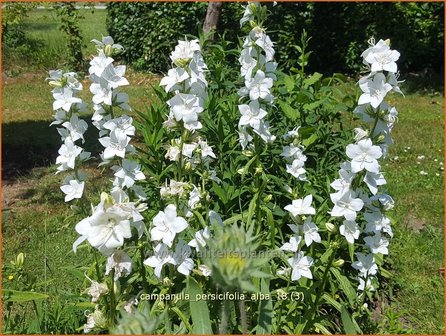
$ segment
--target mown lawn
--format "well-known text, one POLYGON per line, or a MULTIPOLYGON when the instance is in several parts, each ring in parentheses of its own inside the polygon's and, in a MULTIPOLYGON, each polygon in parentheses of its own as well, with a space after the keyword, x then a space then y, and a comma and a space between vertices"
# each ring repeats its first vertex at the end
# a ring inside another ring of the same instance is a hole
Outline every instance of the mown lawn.
MULTIPOLYGON (((20 251, 26 253, 25 268, 39 277, 46 275, 54 278, 52 286, 79 293, 81 286, 78 279, 67 267, 91 264, 91 254, 82 249, 77 256, 71 250, 72 243, 77 237, 73 227, 81 216, 75 215, 63 201, 63 196, 59 189, 60 177, 54 175, 55 167, 53 163, 60 145, 60 139, 54 127, 48 127, 53 115, 51 89, 45 82, 46 73, 44 69, 59 68, 64 61, 56 58, 63 51, 64 39, 58 31, 55 15, 48 11, 36 11, 31 13, 24 25, 31 37, 40 39, 44 45, 40 60, 23 61, 13 64, 13 56, 3 64, 9 76, 3 79, 2 92, 3 193, 2 260, 3 264, 9 263, 20 251)), ((397 204, 391 215, 394 221, 395 236, 390 245, 389 265, 392 276, 388 283, 390 297, 378 302, 376 310, 377 320, 381 322, 383 332, 394 333, 403 331, 422 334, 427 333, 443 334, 444 324, 444 279, 440 272, 444 258, 444 97, 438 92, 412 92, 404 97, 392 96, 392 102, 399 110, 399 121, 393 131, 395 143, 383 165, 389 194, 393 196, 397 204)), ((128 77, 131 85, 124 90, 129 93, 131 106, 138 110, 143 110, 153 98, 149 86, 157 79, 147 75, 130 71, 128 77)), ((85 42, 105 34, 105 11, 97 10, 92 14, 85 9, 82 25, 85 42)), ((89 191, 91 196, 98 197, 97 190, 109 183, 108 177, 94 179, 89 191)), ((87 43, 83 54, 87 57, 94 52, 94 46, 87 43)), ((93 162, 88 172, 98 175, 93 162)), ((8 288, 8 279, 4 273, 3 287, 8 288)), ((83 98, 89 100, 89 93, 86 89, 83 98)), ((356 88, 352 82, 347 88, 351 90, 356 88)), ((95 130, 91 129, 90 139, 94 138, 95 130)), ((93 142, 87 142, 87 146, 93 146, 93 142)))

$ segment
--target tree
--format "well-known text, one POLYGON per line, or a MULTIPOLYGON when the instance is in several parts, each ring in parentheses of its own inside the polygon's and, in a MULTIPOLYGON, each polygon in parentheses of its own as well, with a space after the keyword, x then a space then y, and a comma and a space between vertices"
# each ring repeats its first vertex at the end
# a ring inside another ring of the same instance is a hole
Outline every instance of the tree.
POLYGON ((208 34, 209 38, 209 39, 213 39, 213 33, 216 29, 221 12, 222 2, 209 2, 205 19, 203 27, 204 34, 208 34))

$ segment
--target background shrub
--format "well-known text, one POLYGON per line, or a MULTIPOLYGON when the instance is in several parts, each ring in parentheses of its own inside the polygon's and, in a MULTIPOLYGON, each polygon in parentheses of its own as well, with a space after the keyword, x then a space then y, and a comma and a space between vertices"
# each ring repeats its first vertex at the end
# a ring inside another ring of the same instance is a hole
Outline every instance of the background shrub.
MULTIPOLYGON (((395 43, 391 46, 401 52, 401 72, 417 72, 424 71, 443 73, 444 3, 327 3, 278 3, 273 9, 271 4, 267 4, 271 11, 270 22, 271 36, 277 43, 277 60, 288 69, 296 65, 298 53, 295 47, 298 43, 302 30, 306 29, 312 38, 309 47, 314 53, 310 60, 308 69, 322 71, 326 74, 336 72, 356 73, 361 63, 360 54, 367 46, 367 41, 370 36, 390 38, 395 43)), ((166 3, 114 2, 108 4, 107 28, 112 36, 120 43, 125 43, 127 47, 124 57, 137 68, 155 72, 166 71, 169 64, 168 55, 183 31, 194 36, 200 30, 206 14, 207 3, 166 3)), ((218 27, 219 33, 224 32, 227 41, 237 42, 236 36, 240 30, 238 19, 244 10, 240 3, 224 3, 218 27)))

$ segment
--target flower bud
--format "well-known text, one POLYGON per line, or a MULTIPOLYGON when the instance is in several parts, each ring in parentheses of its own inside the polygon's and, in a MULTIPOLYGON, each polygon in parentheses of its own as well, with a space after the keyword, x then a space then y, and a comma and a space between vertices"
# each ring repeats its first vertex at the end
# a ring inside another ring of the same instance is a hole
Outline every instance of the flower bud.
POLYGON ((291 194, 293 193, 293 192, 292 188, 288 185, 284 185, 284 187, 285 191, 291 194))
POLYGON ((328 232, 329 232, 333 233, 337 231, 337 227, 334 224, 327 222, 325 225, 328 232))
POLYGON ((56 88, 60 88, 62 87, 62 83, 59 81, 49 81, 49 85, 56 88))
POLYGON ((390 39, 386 39, 384 42, 390 47, 390 39))
POLYGON ((380 143, 384 141, 385 139, 385 135, 381 134, 380 134, 377 139, 377 141, 376 139, 377 143, 380 143))
POLYGON ((24 255, 22 252, 18 254, 16 258, 16 264, 20 269, 23 265, 24 261, 24 255))
POLYGON ((245 168, 241 168, 237 170, 237 173, 241 175, 245 174, 246 172, 245 168))
POLYGON ((338 259, 340 260, 337 260, 334 262, 333 263, 334 266, 337 267, 342 267, 342 265, 343 265, 345 261, 342 259, 338 259))
POLYGON ((260 166, 259 166, 255 168, 255 174, 261 174, 263 172, 263 168, 260 166))
POLYGON ((272 197, 272 196, 273 195, 269 194, 264 198, 264 202, 267 203, 270 201, 271 201, 272 197))
POLYGON ((185 170, 188 171, 192 170, 192 166, 191 162, 187 162, 185 165, 185 170))
POLYGON ((113 50, 112 45, 106 45, 104 49, 104 52, 106 56, 112 56, 113 50))
POLYGON ((167 277, 166 276, 163 280, 163 285, 167 287, 171 287, 173 283, 172 283, 171 279, 170 279, 167 277))
POLYGON ((244 150, 243 149, 242 154, 248 157, 251 157, 255 154, 250 150, 244 150))

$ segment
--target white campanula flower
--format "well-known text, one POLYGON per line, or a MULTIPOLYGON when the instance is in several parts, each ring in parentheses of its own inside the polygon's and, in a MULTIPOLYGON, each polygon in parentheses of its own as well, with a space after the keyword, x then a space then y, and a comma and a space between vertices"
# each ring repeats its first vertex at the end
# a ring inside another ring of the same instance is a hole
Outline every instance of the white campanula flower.
POLYGON ((185 128, 191 130, 200 129, 202 126, 198 119, 198 114, 204 110, 200 99, 196 95, 183 93, 178 93, 167 102, 170 107, 171 112, 177 121, 183 121, 185 128))
POLYGON ((167 76, 163 77, 160 82, 160 86, 164 86, 166 92, 170 92, 180 88, 177 84, 183 83, 186 79, 190 78, 189 74, 187 73, 185 69, 178 67, 175 68, 171 69, 168 72, 167 76))
POLYGON ((182 198, 185 192, 185 188, 189 185, 187 183, 183 182, 179 182, 174 180, 170 180, 169 185, 167 185, 167 180, 165 186, 160 187, 160 194, 162 198, 170 197, 174 196, 178 196, 182 198))
POLYGON ((191 240, 188 244, 189 246, 193 247, 198 251, 204 247, 206 246, 206 242, 210 237, 210 231, 209 227, 205 227, 204 229, 200 230, 195 233, 195 238, 191 240))
POLYGON ((358 105, 366 104, 370 104, 373 108, 377 108, 383 101, 388 92, 392 90, 392 85, 386 82, 386 77, 381 73, 376 73, 373 77, 373 79, 367 77, 361 79, 359 83, 361 89, 363 93, 359 98, 358 105))
POLYGON ((301 181, 306 181, 306 171, 304 167, 304 163, 306 162, 298 159, 295 159, 291 164, 287 164, 286 167, 286 171, 296 178, 301 181))
POLYGON ((189 41, 178 41, 178 43, 174 50, 171 54, 170 57, 172 61, 173 62, 177 65, 179 66, 184 65, 184 63, 189 61, 193 58, 195 50, 196 51, 201 51, 199 43, 200 42, 196 39, 189 41))
POLYGON ((308 195, 302 199, 292 200, 292 204, 285 206, 285 210, 289 212, 295 217, 299 215, 313 215, 316 213, 314 208, 311 206, 312 200, 312 194, 308 195))
POLYGON ((351 172, 351 167, 350 163, 346 162, 343 166, 342 164, 340 171, 339 169, 339 174, 340 178, 333 181, 330 185, 332 188, 341 193, 343 193, 349 190, 355 174, 351 172))
POLYGON ((92 83, 90 87, 90 92, 94 95, 92 99, 93 103, 97 105, 102 104, 109 105, 107 106, 111 106, 113 105, 112 100, 113 94, 113 90, 106 80, 101 77, 99 77, 97 81, 97 82, 92 83))
POLYGON ((63 109, 64 111, 69 112, 72 107, 73 104, 78 104, 82 102, 83 101, 79 98, 75 97, 74 94, 73 90, 69 88, 63 88, 62 91, 58 91, 53 93, 53 96, 55 100, 53 103, 53 110, 63 109))
POLYGON ((366 130, 361 129, 363 128, 354 128, 355 136, 355 141, 357 142, 361 140, 369 137, 369 132, 366 130))
POLYGON ((359 276, 359 281, 358 290, 362 291, 366 290, 370 291, 374 291, 375 289, 371 282, 372 279, 369 277, 367 280, 367 284, 364 278, 360 277, 359 276))
POLYGON ((59 188, 66 194, 65 198, 65 202, 68 202, 76 198, 82 198, 83 193, 85 184, 85 182, 81 182, 77 180, 66 181, 69 183, 66 183, 59 188))
POLYGON ((64 140, 64 144, 60 147, 59 152, 58 150, 59 155, 56 159, 56 164, 60 164, 65 167, 66 167, 68 168, 63 170, 65 170, 69 168, 74 169, 75 165, 75 161, 78 156, 80 155, 83 150, 82 148, 74 144, 73 140, 68 137, 64 140))
POLYGON ((330 198, 334 204, 334 206, 331 212, 331 216, 336 217, 343 217, 348 220, 355 220, 357 213, 362 209, 364 205, 364 201, 362 199, 358 198, 355 192, 351 190, 341 193, 336 193, 330 194, 330 198))
POLYGON ((169 264, 176 265, 176 262, 172 253, 169 249, 168 246, 160 242, 154 249, 154 255, 146 259, 143 263, 148 266, 154 268, 154 273, 157 278, 161 280, 161 274, 162 268, 165 264, 169 264))
POLYGON ((121 166, 113 166, 112 168, 115 172, 114 176, 117 178, 115 185, 119 185, 123 187, 131 188, 135 183, 135 181, 144 180, 145 176, 141 170, 141 166, 137 163, 127 159, 123 159, 121 166))
POLYGON ((357 254, 356 252, 357 261, 355 261, 352 265, 353 268, 359 271, 361 276, 364 277, 364 278, 368 276, 377 274, 378 270, 378 267, 375 261, 373 254, 366 254, 358 252, 357 254))
POLYGON ((123 46, 119 44, 115 44, 113 38, 110 36, 107 36, 103 37, 101 41, 100 41, 96 39, 91 40, 91 42, 95 43, 98 49, 105 49, 108 47, 119 51, 123 49, 123 46))
POLYGON ((270 131, 270 128, 269 123, 263 120, 262 119, 260 123, 258 129, 253 129, 255 133, 259 135, 262 139, 265 142, 270 143, 268 142, 273 142, 276 138, 276 136, 272 135, 270 131))
POLYGON ((106 266, 106 270, 105 274, 108 275, 114 269, 114 279, 115 281, 122 277, 129 275, 132 271, 132 260, 128 254, 121 250, 117 250, 111 255, 107 258, 106 266))
POLYGON ((254 16, 253 17, 253 12, 256 8, 260 6, 259 3, 253 2, 248 2, 247 7, 246 5, 245 11, 243 16, 240 20, 240 27, 242 27, 244 23, 253 20, 254 16))
POLYGON ((354 241, 358 239, 360 234, 360 232, 358 224, 353 220, 344 220, 342 225, 340 226, 339 231, 342 236, 344 236, 349 244, 354 244, 354 241))
POLYGON ((78 117, 77 114, 73 114, 70 119, 70 120, 63 123, 62 126, 66 128, 64 129, 57 128, 59 129, 57 129, 63 140, 65 140, 65 138, 70 137, 74 142, 80 139, 84 142, 84 134, 88 128, 88 124, 83 120, 78 117))
POLYGON ((386 238, 382 237, 380 232, 376 232, 373 236, 368 236, 364 238, 365 245, 368 246, 373 254, 382 253, 380 254, 387 255, 388 253, 388 246, 389 242, 386 238))
POLYGON ((290 238, 289 242, 288 242, 284 244, 280 247, 280 250, 291 252, 297 252, 299 248, 299 245, 302 240, 302 237, 296 235, 291 237, 290 238))
POLYGON ((200 193, 197 187, 193 185, 193 189, 189 194, 188 206, 190 210, 196 209, 195 208, 198 203, 199 203, 200 199, 200 193))
POLYGON ((126 69, 126 65, 113 66, 113 64, 108 64, 104 69, 100 77, 101 79, 105 81, 110 88, 115 89, 121 86, 125 86, 129 84, 128 80, 124 77, 126 69))
POLYGON ((247 132, 247 128, 242 126, 239 126, 238 130, 239 138, 239 142, 243 150, 245 150, 253 139, 253 137, 247 132))
POLYGON ((262 32, 258 38, 256 39, 255 43, 264 50, 265 54, 265 61, 267 62, 272 61, 274 57, 275 51, 273 47, 273 43, 270 38, 269 36, 262 32))
POLYGON ((211 209, 208 213, 208 215, 209 221, 211 225, 219 225, 221 228, 223 225, 223 221, 220 215, 216 212, 212 210, 211 209))
POLYGON ((207 142, 207 141, 199 139, 198 144, 200 146, 201 152, 201 158, 204 159, 208 158, 209 157, 215 159, 216 159, 216 156, 214 152, 213 151, 212 146, 209 146, 207 142))
POLYGON ((394 207, 395 203, 395 202, 391 196, 386 194, 378 194, 380 195, 375 195, 370 198, 372 202, 373 201, 378 200, 386 211, 390 210, 394 207))
POLYGON ((86 240, 94 247, 96 248, 105 255, 110 255, 116 248, 121 247, 124 243, 124 238, 131 238, 131 222, 133 214, 118 205, 110 203, 109 196, 104 193, 101 197, 101 201, 97 207, 93 210, 93 214, 77 224, 75 229, 82 236, 77 239, 73 245, 73 248, 75 252, 79 244, 86 240))
POLYGON ((173 257, 175 261, 175 263, 178 267, 177 268, 178 272, 186 276, 190 274, 194 267, 194 262, 192 258, 190 257, 192 253, 191 248, 189 245, 185 244, 185 243, 181 238, 176 246, 175 252, 173 257))
POLYGON ((108 130, 111 132, 115 131, 117 129, 128 136, 134 136, 135 134, 135 128, 132 123, 133 123, 133 118, 129 116, 125 115, 112 119, 106 121, 102 126, 103 128, 108 130))
POLYGON ((299 252, 293 257, 288 259, 288 263, 290 264, 292 271, 291 275, 291 279, 292 281, 296 281, 300 279, 301 277, 305 277, 309 279, 313 279, 312 274, 310 268, 313 264, 313 260, 312 258, 308 256, 304 256, 304 252, 299 252))
POLYGON ((90 62, 89 74, 91 75, 93 74, 99 77, 101 76, 103 72, 106 67, 113 63, 113 58, 106 56, 104 52, 101 49, 98 54, 98 56, 94 57, 90 62))
POLYGON ((112 99, 113 105, 119 107, 124 110, 129 111, 131 111, 132 110, 129 104, 128 105, 129 98, 128 94, 123 92, 119 92, 113 91, 112 94, 112 99))
POLYGON ((314 222, 312 222, 312 218, 310 215, 305 221, 303 225, 302 230, 304 234, 304 238, 306 246, 310 246, 313 242, 319 243, 321 242, 321 238, 318 232, 318 228, 314 222))
POLYGON ((264 72, 258 69, 254 77, 246 80, 245 83, 246 88, 249 90, 249 98, 252 100, 263 99, 267 101, 272 101, 272 97, 270 91, 273 85, 273 79, 266 77, 264 72))
POLYGON ((302 147, 301 146, 297 146, 291 144, 291 145, 288 146, 284 146, 283 149, 282 153, 280 155, 286 158, 297 159, 299 159, 305 162, 307 158, 303 153, 302 151, 302 147))
POLYGON ((400 58, 400 53, 395 50, 391 50, 386 42, 380 39, 376 44, 369 48, 360 55, 363 57, 365 62, 371 65, 371 71, 374 72, 383 71, 387 71, 393 73, 397 73, 397 66, 396 61, 400 58))
POLYGON ((256 59, 251 56, 251 53, 250 48, 244 48, 241 53, 240 57, 239 58, 239 62, 241 66, 240 71, 241 71, 241 75, 247 80, 251 78, 252 76, 252 72, 258 63, 256 59))
POLYGON ((380 168, 377 160, 382 156, 382 151, 380 147, 374 145, 370 139, 364 139, 355 144, 349 144, 346 149, 346 154, 351 160, 351 168, 353 173, 361 172, 364 168, 369 172, 378 174, 380 168))
POLYGON ((91 296, 92 297, 91 302, 94 303, 98 302, 101 296, 107 294, 109 290, 108 289, 107 285, 104 283, 100 283, 96 281, 91 279, 87 276, 86 275, 87 278, 91 283, 90 287, 87 290, 87 294, 91 296))
POLYGON ((169 247, 171 247, 176 234, 181 232, 189 226, 187 222, 184 218, 177 216, 176 205, 170 204, 165 208, 164 212, 160 211, 153 219, 154 226, 150 232, 152 241, 161 241, 169 247))
POLYGON ((363 181, 364 181, 373 195, 377 195, 376 194, 378 190, 378 186, 385 185, 386 181, 383 174, 381 173, 372 173, 368 171, 364 177, 363 181))
POLYGON ((183 145, 182 152, 181 150, 182 155, 190 159, 193 157, 193 153, 198 146, 198 144, 196 143, 184 143, 183 145))
POLYGON ((238 106, 240 112, 242 116, 239 121, 240 126, 250 125, 253 129, 259 129, 260 127, 261 120, 267 115, 266 111, 260 108, 259 100, 253 100, 248 105, 244 104, 238 106))
POLYGON ((171 161, 178 161, 180 157, 181 151, 179 147, 177 146, 168 146, 167 151, 165 157, 171 161))
POLYGON ((391 226, 391 222, 389 218, 385 216, 380 212, 379 211, 375 211, 373 212, 367 212, 364 214, 364 218, 367 222, 366 231, 369 232, 381 232, 379 231, 386 232, 391 237, 393 237, 393 232, 391 226))
POLYGON ((111 132, 109 137, 103 137, 98 140, 105 148, 103 154, 105 159, 110 159, 116 156, 123 158, 125 157, 126 150, 131 150, 131 145, 129 145, 131 138, 126 135, 125 133, 118 129, 111 132))

